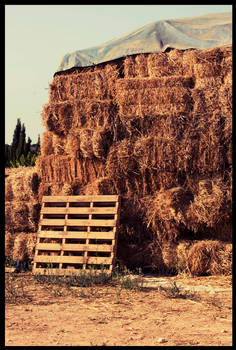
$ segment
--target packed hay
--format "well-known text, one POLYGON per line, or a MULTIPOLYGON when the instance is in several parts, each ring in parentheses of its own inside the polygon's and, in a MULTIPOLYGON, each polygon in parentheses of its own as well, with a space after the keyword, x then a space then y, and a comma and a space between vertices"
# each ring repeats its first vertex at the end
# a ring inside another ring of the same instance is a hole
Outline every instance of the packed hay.
POLYGON ((34 258, 34 255, 37 237, 36 233, 31 233, 19 232, 15 237, 12 253, 12 259, 15 260, 19 260, 23 261, 28 259, 31 260, 34 258))
MULTIPOLYGON (((178 270, 195 275, 213 273, 220 273, 219 264, 225 264, 221 271, 229 271, 230 252, 223 246, 232 239, 232 47, 226 46, 204 50, 172 50, 168 52, 134 55, 86 68, 76 67, 73 71, 56 74, 50 86, 49 101, 43 108, 42 116, 46 130, 42 138, 41 155, 37 160, 35 169, 39 180, 37 193, 39 204, 43 195, 119 194, 122 199, 117 257, 120 262, 130 267, 148 267, 153 270, 165 272, 178 270)), ((16 231, 9 226, 14 220, 8 209, 8 232, 34 232, 31 226, 19 221, 16 231)), ((8 180, 7 200, 8 208, 14 196, 14 185, 8 180)))
POLYGON ((206 240, 197 242, 190 247, 188 254, 188 263, 191 274, 195 276, 205 275, 209 275, 226 274, 232 273, 232 244, 230 249, 229 245, 225 245, 221 242, 217 241, 206 240))
POLYGON ((10 202, 5 202, 5 230, 11 233, 24 232, 36 232, 38 227, 40 209, 40 205, 38 201, 34 202, 20 201, 14 201, 10 202))
POLYGON ((8 170, 8 174, 5 179, 5 201, 33 201, 37 200, 39 184, 40 180, 36 170, 34 167, 20 167, 16 169, 12 169, 8 170))

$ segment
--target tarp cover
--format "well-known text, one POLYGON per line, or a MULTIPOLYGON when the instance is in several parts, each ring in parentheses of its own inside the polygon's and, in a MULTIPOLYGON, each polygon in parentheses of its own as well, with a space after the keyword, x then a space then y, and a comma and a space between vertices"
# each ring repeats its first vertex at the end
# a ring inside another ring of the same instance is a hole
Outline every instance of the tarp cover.
POLYGON ((57 69, 57 72, 69 69, 75 67, 84 67, 112 60, 129 55, 141 53, 163 52, 169 47, 179 49, 188 49, 190 48, 203 49, 232 44, 232 12, 227 13, 220 13, 201 16, 168 20, 163 20, 151 23, 118 38, 107 42, 101 45, 69 53, 63 57, 57 69))

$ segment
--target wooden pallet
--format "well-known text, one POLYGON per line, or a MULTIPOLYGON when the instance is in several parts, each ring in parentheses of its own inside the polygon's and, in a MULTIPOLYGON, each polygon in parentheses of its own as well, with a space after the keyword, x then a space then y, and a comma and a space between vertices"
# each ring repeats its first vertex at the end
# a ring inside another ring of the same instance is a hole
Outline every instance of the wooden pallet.
POLYGON ((43 196, 40 217, 39 228, 35 252, 33 267, 33 274, 40 274, 74 275, 82 273, 80 271, 104 271, 110 274, 115 264, 116 254, 117 228, 119 217, 120 198, 116 195, 98 195, 96 196, 43 196))

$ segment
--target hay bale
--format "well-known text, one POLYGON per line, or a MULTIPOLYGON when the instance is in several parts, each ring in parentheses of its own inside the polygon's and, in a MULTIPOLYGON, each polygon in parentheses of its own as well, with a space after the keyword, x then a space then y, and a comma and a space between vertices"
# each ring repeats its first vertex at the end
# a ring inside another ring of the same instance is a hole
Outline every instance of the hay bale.
POLYGON ((12 202, 5 202, 5 230, 12 233, 21 232, 36 232, 38 224, 40 207, 38 202, 31 202, 16 201, 12 202))
POLYGON ((148 55, 147 61, 148 71, 148 75, 151 77, 159 77, 175 75, 182 75, 183 73, 183 63, 182 52, 177 50, 174 51, 176 52, 171 53, 171 51, 168 53, 152 53, 148 55))
POLYGON ((158 191, 153 195, 145 197, 142 200, 146 218, 147 226, 151 226, 153 230, 156 234, 159 242, 168 241, 174 242, 178 237, 180 232, 179 229, 179 225, 182 223, 186 224, 186 212, 190 205, 192 198, 192 194, 180 187, 176 187, 165 191, 163 190, 158 191))
POLYGON ((54 103, 63 102, 70 98, 70 95, 68 95, 68 76, 61 75, 59 76, 55 76, 52 82, 49 86, 49 101, 50 103, 54 103))
POLYGON ((16 200, 17 201, 33 201, 37 200, 39 184, 40 183, 40 179, 38 175, 35 167, 19 167, 6 178, 5 185, 5 200, 8 201, 16 200))
MULTIPOLYGON (((190 271, 193 276, 209 275, 216 274, 222 274, 223 270, 221 267, 222 260, 226 261, 229 259, 225 259, 224 253, 222 253, 224 250, 224 246, 221 241, 205 240, 204 241, 200 241, 193 244, 189 250, 188 259, 190 271)), ((228 266, 225 270, 225 271, 229 272, 228 266)), ((227 261, 226 265, 229 266, 227 261)))
POLYGON ((69 131, 72 126, 73 114, 73 108, 71 103, 67 101, 65 102, 60 102, 53 104, 47 104, 43 106, 43 109, 41 114, 43 122, 43 124, 48 131, 51 131, 56 134, 60 136, 62 136, 67 135, 69 131))
MULTIPOLYGON (((212 179, 203 180, 199 181, 198 186, 198 193, 194 196, 194 200, 190 204, 186 212, 186 216, 187 218, 186 222, 186 226, 193 231, 197 232, 200 224, 204 224, 208 227, 214 227, 220 219, 225 213, 224 202, 225 204, 225 186, 221 178, 216 178, 211 180, 212 179)), ((227 211, 231 209, 228 207, 227 211)))
POLYGON ((117 194, 117 192, 113 182, 109 177, 101 177, 103 178, 99 178, 93 182, 88 184, 84 189, 84 194, 87 195, 113 195, 117 194))

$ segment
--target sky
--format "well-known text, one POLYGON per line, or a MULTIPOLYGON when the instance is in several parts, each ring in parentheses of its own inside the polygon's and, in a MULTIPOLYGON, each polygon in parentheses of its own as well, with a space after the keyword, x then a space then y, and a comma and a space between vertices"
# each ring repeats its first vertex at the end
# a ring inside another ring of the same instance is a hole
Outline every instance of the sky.
POLYGON ((5 144, 11 144, 18 117, 26 128, 26 136, 31 138, 32 144, 37 142, 39 134, 41 138, 45 129, 42 123, 41 113, 44 104, 48 103, 49 97, 49 86, 63 56, 67 53, 96 46, 119 37, 152 22, 169 19, 197 16, 213 13, 232 12, 232 5, 5 5, 5 144))

